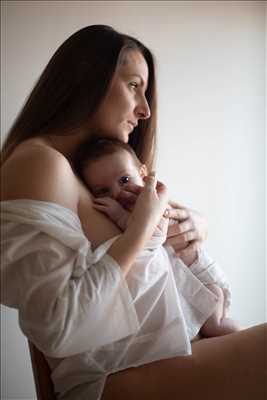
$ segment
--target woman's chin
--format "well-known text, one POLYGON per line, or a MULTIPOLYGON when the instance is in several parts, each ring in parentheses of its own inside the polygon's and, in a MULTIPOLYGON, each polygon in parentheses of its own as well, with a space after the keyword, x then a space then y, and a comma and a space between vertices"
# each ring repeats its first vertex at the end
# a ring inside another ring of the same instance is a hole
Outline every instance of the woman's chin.
POLYGON ((120 142, 127 143, 128 143, 129 137, 129 132, 125 130, 126 131, 117 132, 105 132, 104 134, 102 133, 101 137, 104 137, 108 139, 122 141, 120 142))
POLYGON ((129 132, 127 131, 128 132, 124 131, 126 132, 121 132, 121 134, 117 135, 114 138, 124 143, 128 143, 129 137, 129 132))

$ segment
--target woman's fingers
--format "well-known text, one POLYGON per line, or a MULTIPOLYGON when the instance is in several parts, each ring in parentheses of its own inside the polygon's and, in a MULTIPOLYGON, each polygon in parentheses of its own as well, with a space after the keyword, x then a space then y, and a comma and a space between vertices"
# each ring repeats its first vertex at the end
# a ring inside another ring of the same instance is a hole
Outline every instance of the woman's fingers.
MULTIPOLYGON (((188 230, 195 230, 197 233, 197 238, 201 241, 206 240, 207 236, 207 222, 205 218, 201 214, 194 210, 182 206, 178 203, 169 200, 169 206, 172 206, 167 211, 168 217, 173 220, 175 220, 179 223, 179 228, 177 228, 177 234, 184 232, 188 230)), ((174 234, 175 231, 169 230, 167 235, 174 234)), ((177 224, 172 224, 175 225, 177 224)), ((176 228, 171 228, 174 229, 176 228)))
POLYGON ((178 225, 178 229, 179 233, 184 233, 191 230, 194 231, 197 233, 197 231, 195 229, 195 227, 193 221, 190 219, 188 219, 184 221, 179 223, 180 224, 176 224, 178 225))
POLYGON ((177 209, 177 208, 180 209, 186 209, 186 207, 180 203, 170 200, 169 199, 169 204, 172 208, 177 209))
POLYGON ((190 242, 186 242, 183 244, 176 244, 173 246, 172 246, 177 256, 181 256, 182 257, 194 252, 196 252, 200 247, 199 241, 198 240, 194 240, 190 242))
MULTIPOLYGON (((143 178, 145 183, 148 181, 151 184, 151 188, 156 191, 158 195, 163 195, 164 197, 167 193, 167 188, 165 184, 158 180, 157 181, 156 174, 153 170, 149 175, 143 178)), ((167 207, 168 209, 168 204, 167 207)))
POLYGON ((192 252, 199 250, 199 242, 198 240, 194 240, 190 242, 189 242, 187 246, 183 249, 176 252, 177 255, 184 256, 192 252))
POLYGON ((207 236, 207 224, 205 219, 201 214, 178 203, 173 201, 169 201, 170 208, 166 209, 165 216, 169 217, 171 221, 168 229, 167 236, 166 245, 172 246, 178 256, 186 256, 198 250, 207 236))
POLYGON ((144 190, 146 191, 159 200, 162 205, 162 207, 164 206, 162 213, 164 213, 168 204, 168 197, 167 187, 161 182, 157 180, 155 172, 151 172, 150 174, 145 177, 144 178, 145 185, 144 190))
POLYGON ((177 222, 173 224, 170 224, 168 231, 168 236, 170 237, 174 236, 179 235, 188 231, 193 230, 194 230, 194 225, 192 221, 193 220, 188 219, 180 223, 177 222))
MULTIPOLYGON (((165 194, 167 190, 166 186, 160 181, 157 181, 156 189, 159 194, 163 193, 165 194)), ((168 208, 168 203, 167 206, 168 208)))
POLYGON ((178 235, 176 234, 177 235, 168 236, 166 242, 164 243, 168 246, 170 246, 181 245, 187 243, 194 240, 198 240, 197 233, 195 230, 192 230, 185 232, 178 235))
MULTIPOLYGON (((175 219, 179 221, 183 221, 189 218, 189 210, 185 208, 169 208, 168 211, 168 217, 172 219, 175 219)), ((170 205, 170 202, 169 203, 170 205)))
POLYGON ((145 190, 147 190, 153 192, 155 191, 157 184, 157 180, 155 174, 155 172, 151 172, 150 174, 144 177, 145 186, 145 190))

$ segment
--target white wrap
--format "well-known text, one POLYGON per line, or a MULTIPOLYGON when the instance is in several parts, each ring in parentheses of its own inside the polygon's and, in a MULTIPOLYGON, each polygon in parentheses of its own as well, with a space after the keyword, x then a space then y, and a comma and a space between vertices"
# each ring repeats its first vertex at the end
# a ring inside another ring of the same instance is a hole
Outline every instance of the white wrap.
POLYGON ((71 210, 52 203, 30 200, 14 200, 1 203, 2 233, 1 249, 3 286, 1 304, 18 309, 20 326, 25 335, 41 350, 45 353, 53 371, 52 377, 60 399, 77 400, 100 400, 106 377, 110 373, 164 358, 191 354, 190 340, 199 330, 204 321, 210 316, 216 305, 216 296, 207 289, 200 280, 202 271, 206 271, 207 264, 204 254, 200 262, 193 267, 197 272, 197 278, 193 275, 192 271, 176 258, 173 251, 160 245, 148 247, 139 255, 126 280, 122 276, 120 266, 106 253, 116 237, 101 245, 93 252, 89 243, 83 233, 79 219, 71 210))

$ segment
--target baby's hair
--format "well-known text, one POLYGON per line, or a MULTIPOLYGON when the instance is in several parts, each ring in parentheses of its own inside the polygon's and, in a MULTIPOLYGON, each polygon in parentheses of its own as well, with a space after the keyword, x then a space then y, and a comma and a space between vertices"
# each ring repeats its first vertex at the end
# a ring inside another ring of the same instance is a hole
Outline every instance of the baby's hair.
POLYGON ((142 164, 141 163, 132 147, 128 144, 115 139, 101 138, 94 138, 82 144, 77 151, 75 156, 74 165, 75 170, 83 180, 83 173, 84 169, 91 161, 95 161, 107 155, 110 155, 118 152, 122 150, 126 150, 133 158, 134 161, 138 167, 142 164))

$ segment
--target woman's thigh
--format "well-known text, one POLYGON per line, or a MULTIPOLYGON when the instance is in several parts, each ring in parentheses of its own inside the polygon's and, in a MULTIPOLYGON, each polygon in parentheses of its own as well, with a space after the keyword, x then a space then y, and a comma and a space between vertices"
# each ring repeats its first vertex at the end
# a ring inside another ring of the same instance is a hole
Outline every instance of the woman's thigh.
POLYGON ((252 400, 266 400, 267 392, 266 382, 267 376, 267 323, 231 334, 219 337, 200 340, 192 344, 192 356, 180 357, 158 361, 138 367, 119 372, 108 377, 102 400, 154 400, 195 399, 195 395, 198 400, 252 400))

